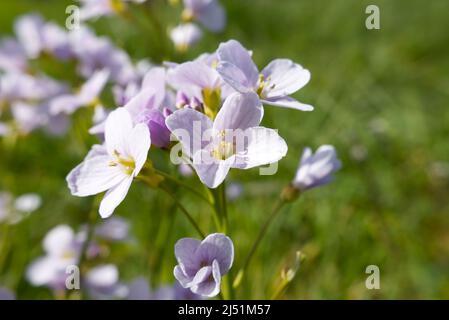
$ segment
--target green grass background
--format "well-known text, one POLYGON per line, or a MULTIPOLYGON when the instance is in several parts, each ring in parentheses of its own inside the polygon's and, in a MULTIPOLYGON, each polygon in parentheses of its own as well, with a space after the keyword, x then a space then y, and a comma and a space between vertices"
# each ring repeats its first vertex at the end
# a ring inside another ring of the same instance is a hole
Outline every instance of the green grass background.
MULTIPOLYGON (((294 0, 221 0, 228 13, 228 26, 223 34, 206 36, 200 44, 184 56, 174 56, 168 42, 161 45, 153 31, 143 32, 137 25, 114 18, 93 23, 99 34, 105 34, 136 58, 151 56, 155 58, 190 59, 202 52, 215 50, 219 42, 235 37, 254 52, 254 59, 261 68, 273 58, 284 57, 300 63, 312 72, 312 81, 294 97, 317 108, 310 113, 267 107, 263 124, 278 129, 289 145, 288 155, 280 163, 276 176, 259 176, 257 170, 231 172, 230 181, 243 183, 244 195, 230 206, 230 234, 236 247, 234 271, 239 268, 259 227, 275 201, 280 189, 292 179, 302 150, 306 146, 335 145, 344 166, 331 185, 308 192, 281 214, 271 227, 251 265, 249 275, 237 292, 237 298, 268 298, 283 269, 291 264, 296 250, 300 250, 307 256, 284 298, 297 299, 449 298, 449 142, 449 59, 449 3, 445 0, 424 1, 294 0), (368 4, 377 4, 381 11, 381 29, 370 31, 365 28, 365 9, 368 4), (365 268, 370 264, 380 266, 381 290, 367 290, 365 268)), ((13 144, 3 140, 0 144, 0 188, 14 193, 37 192, 43 196, 43 207, 21 223, 12 227, 0 226, 0 286, 8 286, 16 291, 19 298, 52 298, 48 289, 31 287, 23 277, 27 264, 42 253, 41 240, 48 230, 61 222, 76 227, 86 220, 93 198, 72 198, 63 179, 71 168, 81 161, 93 139, 86 139, 88 111, 81 111, 75 116, 77 125, 65 138, 56 139, 37 133, 19 139, 13 144)), ((197 235, 180 213, 175 211, 168 197, 135 182, 126 199, 114 214, 131 220, 134 242, 113 247, 104 261, 117 263, 123 281, 145 274, 154 287, 174 281, 172 270, 174 265, 173 246, 178 238, 197 235)), ((17 0, 0 2, 0 34, 11 34, 13 20, 20 14, 34 11, 62 24, 65 19, 65 7, 71 1, 53 0, 17 0)), ((179 197, 209 231, 213 232, 208 209, 188 194, 179 193, 179 197)), ((164 26, 174 25, 173 10, 157 4, 155 14, 164 26)), ((157 166, 168 169, 166 155, 156 152, 151 155, 157 166)), ((199 187, 197 179, 192 177, 189 183, 199 187)))

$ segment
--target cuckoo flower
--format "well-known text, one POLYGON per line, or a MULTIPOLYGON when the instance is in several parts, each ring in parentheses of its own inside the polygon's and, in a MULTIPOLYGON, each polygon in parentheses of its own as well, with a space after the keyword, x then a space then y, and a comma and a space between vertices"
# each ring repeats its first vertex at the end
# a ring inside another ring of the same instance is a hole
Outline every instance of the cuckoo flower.
POLYGON ((73 195, 82 197, 96 194, 107 191, 100 205, 99 213, 104 218, 110 216, 118 205, 123 201, 131 185, 133 179, 141 170, 146 160, 148 151, 151 144, 150 134, 147 126, 143 124, 133 125, 131 117, 128 111, 123 108, 118 108, 109 115, 106 121, 105 128, 105 143, 102 145, 94 145, 83 162, 71 171, 67 177, 68 185, 73 195))
POLYGON ((223 8, 217 0, 184 0, 184 10, 182 15, 183 20, 188 21, 194 20, 199 22, 206 28, 213 32, 218 32, 222 31, 225 26, 226 22, 226 16, 225 12, 223 8))
POLYGON ((142 3, 147 0, 79 0, 83 5, 80 11, 80 18, 83 20, 87 20, 97 18, 103 16, 107 16, 112 15, 123 12, 126 8, 127 3, 133 2, 136 3, 142 3))
POLYGON ((299 65, 287 59, 276 59, 272 61, 259 73, 258 69, 251 57, 249 52, 237 40, 231 40, 220 44, 218 50, 219 62, 217 70, 226 82, 239 92, 253 92, 257 93, 264 103, 276 106, 290 108, 305 111, 309 111, 314 110, 312 106, 301 103, 290 97, 289 95, 297 91, 307 84, 310 79, 310 72, 299 65))
POLYGON ((323 145, 317 149, 314 155, 309 147, 304 149, 296 175, 292 183, 296 189, 303 191, 329 183, 333 180, 333 173, 341 168, 341 163, 336 154, 334 147, 329 145, 323 145))
POLYGON ((67 266, 76 264, 79 258, 83 241, 84 235, 79 234, 75 234, 73 230, 67 225, 59 225, 48 232, 43 241, 43 246, 45 255, 35 260, 27 269, 26 276, 29 282, 36 286, 40 286, 44 285, 56 289, 61 289, 65 288, 65 280, 67 276, 66 271, 67 266))
POLYGON ((178 51, 183 52, 190 48, 192 46, 196 44, 202 37, 202 32, 200 28, 196 25, 192 23, 186 23, 177 26, 170 31, 170 37, 178 51))
POLYGON ((58 114, 62 112, 67 114, 71 114, 81 107, 84 106, 94 105, 98 103, 98 98, 102 91, 108 80, 109 74, 108 70, 104 69, 96 72, 82 85, 79 91, 75 94, 67 94, 59 96, 53 99, 50 103, 50 112, 53 114, 58 114))
POLYGON ((287 151, 287 146, 284 140, 279 136, 275 130, 259 126, 263 115, 263 110, 257 95, 253 93, 240 94, 235 92, 227 98, 223 104, 214 121, 198 111, 188 108, 181 109, 175 112, 167 118, 166 123, 171 132, 180 140, 184 151, 193 161, 193 166, 202 182, 211 188, 215 188, 223 182, 231 168, 247 169, 275 162, 284 157, 287 151))
POLYGON ((233 263, 234 255, 234 248, 232 240, 223 234, 216 233, 208 235, 203 241, 190 238, 184 238, 179 240, 175 245, 175 255, 179 264, 174 269, 174 275, 181 285, 185 288, 189 288, 193 293, 207 297, 215 297, 220 291, 221 277, 229 271, 233 263))

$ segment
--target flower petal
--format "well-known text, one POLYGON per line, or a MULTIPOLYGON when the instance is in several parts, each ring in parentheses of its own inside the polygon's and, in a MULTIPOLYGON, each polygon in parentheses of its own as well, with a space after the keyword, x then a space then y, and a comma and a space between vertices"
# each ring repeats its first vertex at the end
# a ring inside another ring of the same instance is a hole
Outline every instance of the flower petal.
POLYGON ((134 161, 135 165, 133 176, 137 176, 140 171, 145 163, 151 144, 151 139, 149 129, 147 125, 140 123, 135 126, 127 138, 127 150, 129 154, 134 161))
POLYGON ((217 261, 218 262, 220 274, 223 275, 227 273, 231 267, 233 263, 234 255, 234 248, 232 240, 227 236, 223 234, 218 233, 214 233, 207 236, 201 243, 197 251, 196 255, 196 259, 200 261, 208 261, 209 263, 213 261, 217 261))
POLYGON ((184 108, 173 113, 166 118, 166 124, 168 128, 172 133, 182 144, 184 150, 190 158, 198 151, 209 143, 209 141, 203 141, 203 135, 206 131, 211 129, 213 125, 212 121, 205 115, 195 110, 188 108, 184 108))
POLYGON ((61 255, 66 251, 73 245, 75 237, 73 230, 67 225, 59 225, 48 232, 43 241, 43 248, 47 254, 56 256, 61 255))
POLYGON ((231 40, 220 44, 218 49, 219 63, 217 69, 218 73, 223 77, 223 79, 238 91, 243 92, 254 90, 258 80, 258 70, 249 53, 237 40, 231 40))
POLYGON ((100 215, 102 218, 106 218, 110 216, 114 211, 119 204, 123 201, 127 194, 132 182, 133 177, 129 177, 116 186, 108 190, 105 195, 101 202, 99 210, 100 215))
POLYGON ((111 112, 108 117, 106 121, 105 128, 105 141, 108 153, 113 156, 115 152, 119 152, 121 154, 126 154, 128 138, 133 128, 133 125, 130 113, 126 109, 122 107, 111 112))
POLYGON ((184 238, 177 241, 175 245, 175 255, 179 263, 184 265, 184 269, 188 274, 190 270, 195 270, 198 265, 197 260, 195 257, 195 253, 201 243, 201 241, 195 239, 189 238, 184 238))
POLYGON ((217 115, 213 126, 214 130, 239 129, 244 130, 248 128, 258 126, 262 120, 263 114, 263 109, 259 99, 255 93, 250 92, 245 94, 235 93, 231 94, 224 102, 223 105, 217 115))
POLYGON ((267 98, 262 100, 262 102, 270 105, 275 106, 294 109, 296 110, 305 111, 310 111, 314 110, 314 107, 310 105, 304 104, 300 102, 295 99, 288 96, 283 96, 285 97, 267 98))
POLYGON ((210 152, 206 150, 201 150, 194 154, 193 161, 193 166, 201 181, 203 183, 210 188, 215 188, 219 186, 225 179, 230 169, 233 165, 235 161, 235 156, 232 156, 225 160, 218 160, 210 157, 210 152))
POLYGON ((197 18, 199 22, 201 22, 204 26, 206 28, 213 32, 219 32, 223 30, 225 26, 226 22, 226 16, 225 12, 223 8, 218 1, 210 1, 201 11, 197 18))
POLYGON ((264 89, 265 97, 267 98, 287 96, 297 91, 306 85, 309 81, 311 76, 308 70, 288 59, 275 59, 268 64, 261 72, 264 76, 266 91, 264 89))
POLYGON ((210 273, 208 279, 196 285, 191 287, 192 292, 193 292, 202 296, 209 297, 213 297, 217 295, 220 291, 221 280, 221 276, 218 263, 215 259, 212 264, 211 273, 212 273, 212 277, 210 277, 210 273))
POLYGON ((66 179, 69 188, 72 194, 73 195, 82 197, 100 193, 109 189, 120 183, 127 176, 116 166, 110 166, 109 163, 111 159, 104 145, 94 145, 83 162, 73 169, 68 175, 66 179))
POLYGON ((235 167, 242 169, 247 169, 276 162, 286 155, 288 148, 286 143, 283 138, 279 136, 275 130, 262 127, 255 127, 246 130, 245 134, 248 140, 248 144, 245 151, 237 154, 235 167))

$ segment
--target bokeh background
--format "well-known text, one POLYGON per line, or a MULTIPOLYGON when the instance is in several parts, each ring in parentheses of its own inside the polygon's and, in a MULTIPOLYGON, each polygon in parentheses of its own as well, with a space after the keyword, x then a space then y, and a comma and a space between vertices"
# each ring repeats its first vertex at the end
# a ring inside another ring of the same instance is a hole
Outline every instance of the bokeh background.
MULTIPOLYGON (((301 250, 306 256, 296 277, 284 296, 288 299, 384 299, 449 298, 449 72, 449 18, 449 3, 445 0, 423 1, 419 0, 375 1, 343 0, 334 1, 278 0, 221 0, 228 14, 228 25, 221 35, 208 35, 185 55, 175 54, 168 40, 158 41, 156 32, 143 33, 135 24, 115 18, 106 18, 91 24, 98 33, 109 36, 116 45, 126 50, 134 59, 150 57, 156 62, 166 59, 181 61, 216 49, 220 41, 235 38, 254 51, 253 57, 260 67, 277 57, 291 58, 312 72, 312 81, 294 97, 315 106, 315 111, 308 113, 265 107, 264 124, 278 129, 289 145, 288 155, 280 162, 279 171, 275 176, 258 176, 258 170, 231 172, 230 181, 241 184, 244 193, 230 205, 230 235, 236 246, 234 271, 238 269, 261 224, 282 187, 292 179, 302 150, 305 146, 317 147, 322 144, 334 144, 344 165, 333 184, 306 193, 300 200, 284 210, 271 227, 251 265, 250 276, 237 291, 238 298, 267 298, 279 278, 282 268, 291 265, 296 250, 301 250), (365 29, 365 9, 368 4, 377 4, 381 11, 381 30, 365 29), (380 267, 381 290, 367 290, 365 268, 372 264, 380 267)), ((78 126, 63 137, 56 138, 37 132, 14 141, 0 140, 0 189, 17 194, 36 192, 44 198, 42 207, 19 224, 10 226, 0 225, 0 285, 12 288, 20 299, 53 298, 49 289, 32 287, 24 277, 27 264, 42 253, 41 240, 48 230, 60 223, 70 224, 75 228, 86 221, 93 199, 72 197, 65 183, 64 177, 84 156, 95 139, 85 134, 90 116, 86 110, 76 113, 78 126), (85 128, 80 127, 85 118, 85 128)), ((135 183, 127 198, 114 214, 129 219, 135 242, 113 247, 107 261, 118 264, 123 281, 141 275, 146 276, 153 286, 174 282, 172 272, 175 261, 172 248, 178 238, 196 235, 165 195, 135 183)), ((59 0, 17 0, 0 2, 0 32, 2 36, 12 34, 13 19, 25 13, 36 12, 62 25, 66 19, 65 7, 74 2, 59 0)), ((187 195, 178 194, 206 229, 210 221, 208 209, 187 195)), ((156 0, 157 15, 164 28, 175 24, 177 11, 156 0)), ((154 161, 164 167, 166 158, 156 154, 154 161)), ((200 186, 194 176, 188 183, 200 186)), ((62 66, 54 72, 66 73, 62 66)))

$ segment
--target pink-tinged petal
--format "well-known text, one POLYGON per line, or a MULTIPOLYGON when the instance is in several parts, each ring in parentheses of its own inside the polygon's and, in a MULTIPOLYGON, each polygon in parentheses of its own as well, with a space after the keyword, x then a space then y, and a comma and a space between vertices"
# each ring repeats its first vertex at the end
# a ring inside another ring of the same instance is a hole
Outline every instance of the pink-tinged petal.
POLYGON ((234 255, 234 248, 232 240, 227 236, 223 234, 218 233, 214 233, 207 236, 201 243, 197 251, 196 260, 203 261, 209 263, 214 261, 218 262, 220 274, 223 275, 227 273, 231 267, 233 263, 234 255))
POLYGON ((145 163, 151 144, 150 132, 147 125, 140 123, 135 126, 132 130, 130 134, 127 138, 127 148, 130 157, 134 160, 135 164, 135 168, 132 176, 137 176, 141 169, 145 163))
POLYGON ((251 127, 258 126, 262 120, 263 114, 263 108, 257 94, 251 92, 244 94, 236 93, 232 94, 224 101, 223 105, 217 115, 213 126, 214 130, 239 129, 244 130, 251 127))
POLYGON ((67 225, 59 225, 48 232, 43 241, 43 247, 46 253, 53 256, 59 256, 61 255, 73 246, 75 237, 73 230, 67 225))
POLYGON ((230 169, 234 164, 235 160, 235 156, 231 156, 225 160, 218 160, 211 157, 210 151, 205 150, 201 150, 194 154, 193 161, 193 166, 201 181, 203 183, 210 188, 215 188, 219 186, 225 179, 230 169))
POLYGON ((191 158, 197 151, 201 149, 209 143, 209 141, 203 141, 203 134, 212 128, 213 124, 209 118, 203 114, 195 110, 188 108, 183 108, 185 109, 177 110, 166 118, 166 123, 167 127, 178 140, 181 141, 184 151, 191 158))
POLYGON ((105 128, 105 141, 108 153, 113 156, 117 151, 121 154, 125 154, 127 149, 128 136, 130 135, 133 128, 133 124, 130 113, 126 109, 122 107, 115 110, 110 113, 106 121, 105 128))
POLYGON ((308 70, 288 59, 277 59, 270 62, 261 72, 264 76, 265 86, 264 97, 268 98, 277 97, 281 97, 289 95, 297 91, 306 85, 309 81, 311 76, 308 70))
POLYGON ((226 22, 226 16, 225 12, 223 8, 218 1, 212 0, 214 1, 209 1, 209 3, 201 9, 197 16, 198 21, 206 28, 213 32, 219 32, 223 30, 225 26, 226 22))
POLYGON ((134 123, 139 123, 144 121, 145 114, 151 110, 159 108, 156 102, 159 98, 157 93, 154 88, 148 87, 143 89, 135 96, 128 102, 125 104, 124 108, 129 112, 134 123))
POLYGON ((195 257, 195 253, 201 243, 201 241, 195 239, 189 238, 184 238, 177 241, 175 245, 175 255, 178 262, 184 266, 183 270, 190 274, 189 270, 193 270, 199 266, 198 262, 195 257))
POLYGON ((66 179, 69 188, 72 194, 73 195, 82 197, 97 194, 105 191, 115 186, 125 179, 126 179, 126 176, 118 166, 111 166, 110 164, 111 158, 103 145, 94 145, 83 162, 72 170, 68 175, 66 179))
POLYGON ((100 215, 102 218, 106 218, 110 216, 114 211, 119 204, 123 201, 127 194, 132 182, 133 177, 129 177, 116 186, 108 190, 105 195, 101 202, 99 210, 100 215))
POLYGON ((271 98, 263 99, 262 102, 269 105, 287 108, 289 108, 302 111, 313 111, 314 107, 310 105, 304 104, 288 96, 284 96, 284 97, 271 98))
POLYGON ((247 169, 276 162, 286 155, 288 148, 286 143, 283 138, 279 136, 275 130, 262 127, 254 127, 245 131, 245 133, 248 143, 247 147, 245 151, 237 154, 235 167, 242 169, 247 169))
POLYGON ((254 90, 257 84, 258 78, 259 76, 257 67, 254 63, 248 51, 236 40, 230 40, 227 42, 220 44, 218 49, 219 63, 217 70, 226 82, 227 82, 237 90, 241 92, 246 92, 250 90, 254 90))

